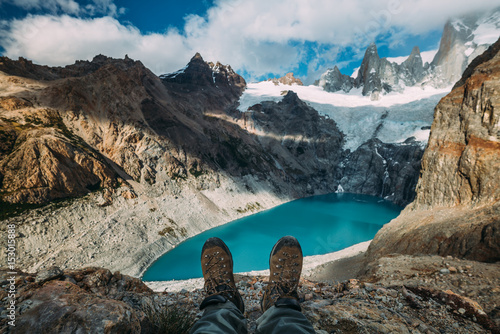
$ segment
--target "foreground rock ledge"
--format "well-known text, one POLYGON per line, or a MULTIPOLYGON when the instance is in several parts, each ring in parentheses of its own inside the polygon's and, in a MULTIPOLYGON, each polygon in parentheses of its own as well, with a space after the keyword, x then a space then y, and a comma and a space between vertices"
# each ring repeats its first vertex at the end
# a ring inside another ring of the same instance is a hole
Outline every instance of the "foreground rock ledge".
MULTIPOLYGON (((499 283, 499 266, 448 259, 426 257, 422 259, 387 259, 374 265, 371 272, 359 280, 353 279, 339 283, 315 282, 302 279, 299 289, 304 313, 311 321, 318 333, 455 333, 459 331, 470 333, 498 333, 498 326, 491 318, 496 310, 483 309, 479 303, 445 288, 444 281, 464 280, 466 285, 480 288, 492 280, 494 285, 499 283), (459 268, 461 272, 450 266, 446 267, 447 261, 459 268), (403 263, 412 264, 405 271, 403 263), (414 261, 424 261, 418 265, 414 261), (441 274, 448 269, 449 274, 441 274)), ((201 316, 198 307, 203 298, 203 290, 155 293, 138 279, 100 268, 90 268, 63 271, 54 266, 36 274, 18 273, 16 284, 18 291, 16 302, 17 307, 16 328, 7 325, 6 310, 2 310, 0 329, 1 333, 41 333, 48 328, 54 333, 153 333, 154 329, 143 310, 145 306, 153 304, 168 307, 179 307, 197 317, 201 316)), ((263 289, 267 283, 267 277, 251 276, 237 276, 237 285, 245 301, 250 333, 255 330, 255 320, 262 314, 259 304, 263 289)), ((7 285, 7 270, 0 270, 0 279, 3 286, 7 285)), ((495 295, 493 291, 485 301, 495 303, 495 295)), ((4 288, 0 297, 5 298, 6 293, 4 288)))

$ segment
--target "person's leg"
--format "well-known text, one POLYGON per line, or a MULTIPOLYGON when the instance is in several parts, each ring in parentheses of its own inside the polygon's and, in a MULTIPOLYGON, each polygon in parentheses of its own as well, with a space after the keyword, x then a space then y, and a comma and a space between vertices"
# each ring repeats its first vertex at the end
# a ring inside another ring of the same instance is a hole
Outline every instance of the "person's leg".
POLYGON ((301 312, 301 308, 299 304, 297 290, 301 274, 303 259, 302 251, 299 243, 295 237, 287 236, 280 239, 274 246, 271 252, 269 261, 270 269, 270 274, 269 283, 266 287, 261 302, 261 307, 264 314, 258 319, 256 334, 279 333, 315 333, 311 323, 307 319, 301 312))
POLYGON ((206 297, 200 305, 200 310, 204 310, 203 316, 195 323, 190 332, 194 334, 207 333, 213 334, 224 333, 247 334, 246 321, 243 316, 244 310, 244 305, 240 294, 235 284, 233 273, 233 263, 232 256, 228 248, 222 240, 218 238, 210 238, 205 243, 202 249, 201 261, 203 276, 205 280, 204 286, 206 297))
POLYGON ((240 310, 230 301, 227 301, 207 306, 204 310, 204 315, 194 324, 189 333, 232 334, 247 333, 247 325, 246 320, 240 310))
POLYGON ((256 334, 277 333, 314 334, 315 332, 309 320, 303 315, 301 311, 292 308, 271 306, 257 321, 257 327, 256 334))

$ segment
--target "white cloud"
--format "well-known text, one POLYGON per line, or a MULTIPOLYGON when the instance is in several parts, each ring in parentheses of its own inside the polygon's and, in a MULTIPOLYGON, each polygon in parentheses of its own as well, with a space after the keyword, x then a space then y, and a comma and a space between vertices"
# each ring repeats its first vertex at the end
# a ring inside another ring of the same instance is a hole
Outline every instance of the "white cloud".
MULTIPOLYGON (((374 1, 370 0, 255 0, 251 1, 235 0, 218 0, 203 17, 196 15, 187 16, 183 31, 171 29, 163 34, 143 34, 135 27, 121 23, 112 17, 94 18, 80 18, 68 16, 29 16, 21 20, 13 20, 8 23, 9 29, 0 31, 0 42, 9 57, 23 56, 44 64, 61 65, 71 63, 78 59, 89 59, 100 53, 115 57, 122 57, 126 54, 141 61, 157 74, 173 71, 183 66, 196 51, 201 52, 205 59, 229 64, 252 77, 273 73, 284 73, 295 68, 305 59, 310 59, 309 70, 311 74, 321 70, 326 62, 332 64, 341 50, 348 47, 361 55, 368 44, 381 35, 387 36, 387 43, 392 46, 410 34, 418 35, 442 28, 447 18, 474 11, 492 8, 491 0, 405 0, 374 1)), ((84 10, 105 11, 115 16, 119 11, 111 0, 94 0, 92 5, 84 10)), ((23 2, 40 5, 44 3, 71 4, 73 0, 17 0, 23 2)))
POLYGON ((0 0, 0 4, 3 2, 11 4, 22 8, 26 10, 30 10, 34 9, 39 10, 43 9, 55 13, 59 11, 66 13, 73 14, 77 14, 80 12, 80 8, 79 4, 72 0, 0 0))
POLYGON ((119 14, 123 12, 123 8, 118 9, 116 5, 113 2, 113 0, 92 0, 93 4, 89 4, 85 6, 85 7, 87 14, 91 16, 104 13, 110 16, 115 17, 119 14))
POLYGON ((83 19, 65 15, 61 16, 29 16, 21 20, 13 20, 10 25, 10 33, 0 33, 0 39, 8 57, 14 58, 21 56, 34 60, 39 63, 53 66, 70 64, 78 59, 89 60, 99 53, 114 57, 122 57, 126 54, 133 58, 141 60, 156 73, 161 73, 183 65, 188 54, 181 53, 186 49, 183 39, 178 32, 174 31, 164 34, 142 35, 138 29, 132 26, 123 25, 114 18, 108 17, 89 19, 83 19))
POLYGON ((0 0, 0 5, 3 3, 8 3, 26 10, 42 10, 47 11, 53 14, 61 13, 75 15, 83 15, 92 16, 100 14, 110 15, 114 17, 123 12, 122 8, 118 9, 116 5, 112 2, 115 0, 88 0, 89 3, 83 7, 78 3, 73 0, 0 0))

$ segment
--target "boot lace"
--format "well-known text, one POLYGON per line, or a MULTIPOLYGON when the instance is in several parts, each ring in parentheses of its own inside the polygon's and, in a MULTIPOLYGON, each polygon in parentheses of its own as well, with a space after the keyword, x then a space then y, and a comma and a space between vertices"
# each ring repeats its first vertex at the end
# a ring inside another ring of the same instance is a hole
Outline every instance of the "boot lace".
POLYGON ((221 295, 228 296, 230 299, 234 293, 234 288, 228 283, 231 283, 231 279, 227 276, 229 273, 227 266, 223 261, 225 260, 224 254, 221 255, 219 251, 217 251, 212 254, 205 254, 204 256, 206 259, 205 266, 204 270, 206 274, 211 273, 205 280, 205 290, 208 296, 217 295, 221 295))
POLYGON ((276 269, 282 269, 273 273, 273 277, 270 277, 271 280, 269 288, 269 296, 274 301, 281 297, 288 296, 296 298, 296 290, 298 283, 298 276, 299 272, 298 267, 300 264, 297 260, 299 256, 296 254, 290 254, 287 252, 282 252, 278 260, 279 264, 276 264, 276 269))

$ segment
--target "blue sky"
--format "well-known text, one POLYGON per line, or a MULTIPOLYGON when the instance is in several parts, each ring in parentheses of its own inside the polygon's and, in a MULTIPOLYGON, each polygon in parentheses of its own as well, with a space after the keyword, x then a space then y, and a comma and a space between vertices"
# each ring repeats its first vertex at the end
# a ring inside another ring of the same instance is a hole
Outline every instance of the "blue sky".
POLYGON ((437 49, 443 26, 448 18, 476 11, 492 9, 492 0, 439 0, 319 0, 206 0, 202 1, 100 0, 0 0, 0 53, 11 58, 25 57, 37 63, 58 66, 70 64, 79 59, 91 59, 98 53, 122 59, 127 53, 131 58, 140 60, 156 74, 171 72, 183 67, 196 52, 200 52, 205 59, 229 64, 249 81, 284 75, 290 70, 309 84, 328 68, 338 65, 342 72, 349 74, 360 64, 365 49, 372 42, 377 42, 380 56, 396 56, 409 55, 413 46, 419 45, 422 51, 437 49))

